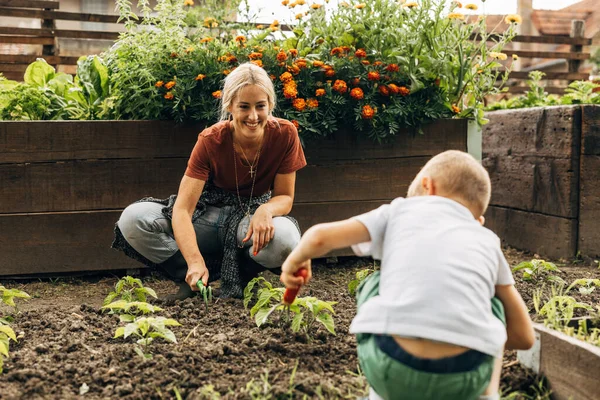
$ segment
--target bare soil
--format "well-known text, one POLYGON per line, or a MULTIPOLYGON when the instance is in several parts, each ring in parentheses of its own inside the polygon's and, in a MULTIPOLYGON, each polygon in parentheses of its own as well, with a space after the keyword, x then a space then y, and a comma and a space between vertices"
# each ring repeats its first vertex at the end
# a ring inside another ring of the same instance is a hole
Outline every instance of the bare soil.
MULTIPOLYGON (((134 340, 112 339, 119 322, 118 317, 100 311, 103 300, 121 276, 114 275, 0 281, 5 287, 22 289, 33 297, 30 301, 20 302, 19 311, 11 325, 20 337, 17 343, 11 342, 10 355, 5 361, 4 372, 0 377, 0 399, 168 399, 180 397, 186 399, 299 399, 306 398, 335 399, 364 397, 367 393, 366 381, 360 374, 357 362, 355 337, 347 332, 356 310, 353 297, 348 293, 347 286, 357 271, 374 265, 369 260, 354 258, 341 258, 335 263, 318 262, 314 270, 314 279, 301 295, 310 295, 326 301, 336 301, 334 318, 337 335, 333 336, 320 327, 310 338, 269 324, 258 329, 239 299, 216 299, 207 313, 200 298, 196 297, 172 306, 156 303, 165 309, 159 315, 175 319, 183 325, 172 329, 179 343, 173 344, 158 340, 151 345, 152 360, 145 360, 136 353, 134 340)), ((537 384, 536 378, 520 367, 513 352, 506 352, 502 385, 505 392, 521 391, 525 394, 533 392, 532 386, 537 384)), ((586 262, 560 260, 560 276, 568 282, 578 278, 600 277, 600 272, 593 260, 586 262)), ((174 292, 175 284, 157 275, 142 271, 144 284, 156 290, 159 296, 174 292)), ((532 309, 531 295, 540 282, 522 282, 516 273, 517 287, 532 309)), ((531 255, 507 249, 505 254, 512 266, 531 259, 531 255)), ((600 298, 600 289, 581 300, 598 304, 600 298)), ((264 276, 276 285, 279 277, 266 272, 264 276)), ((5 316, 9 309, 1 306, 0 314, 5 316)))

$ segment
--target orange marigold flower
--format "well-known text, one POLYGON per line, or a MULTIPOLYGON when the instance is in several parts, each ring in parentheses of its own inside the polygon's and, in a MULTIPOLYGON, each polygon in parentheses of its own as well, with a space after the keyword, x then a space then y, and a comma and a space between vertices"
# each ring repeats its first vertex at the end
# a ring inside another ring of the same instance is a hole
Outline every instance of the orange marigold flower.
POLYGON ((299 122, 296 120, 291 120, 292 124, 297 128, 295 129, 299 129, 300 127, 299 122))
POLYGON ((451 107, 453 112, 456 114, 460 113, 461 112, 460 108, 453 104, 451 107))
POLYGON ((228 75, 232 72, 230 71, 232 70, 226 69, 222 71, 223 75, 227 76, 228 75))
POLYGON ((259 23, 256 27, 256 29, 262 30, 263 28, 264 30, 264 25, 260 24, 259 23))
POLYGON ((361 63, 364 65, 370 65, 370 61, 366 60, 361 60, 361 63))
POLYGON ((343 49, 340 47, 334 47, 330 52, 330 53, 332 56, 336 56, 336 55, 340 57, 343 55, 343 49))
POLYGON ((322 5, 321 4, 317 4, 315 3, 311 5, 311 8, 314 9, 318 9, 322 7, 322 5))
POLYGON ((164 84, 164 83, 161 79, 159 82, 158 80, 155 84, 155 87, 159 88, 163 86, 164 84))
POLYGON ((294 78, 293 77, 290 72, 285 72, 279 76, 280 80, 285 83, 286 82, 290 81, 294 78))
POLYGON ((279 62, 283 62, 287 60, 288 56, 287 55, 284 51, 280 51, 279 53, 278 51, 276 58, 279 62))
POLYGON ((406 96, 410 94, 410 90, 406 87, 403 86, 399 88, 399 94, 403 96, 406 96))
POLYGON ((297 110, 298 111, 302 111, 306 108, 307 104, 304 98, 297 98, 293 100, 292 104, 293 108, 297 110))
POLYGON ((198 74, 195 78, 196 81, 201 81, 207 76, 203 74, 202 74, 198 74))
POLYGON ((374 117, 375 113, 376 112, 374 108, 369 105, 364 105, 366 106, 363 106, 361 115, 363 119, 371 119, 374 117))
POLYGON ((336 80, 332 88, 339 93, 342 94, 347 92, 347 85, 345 81, 341 80, 336 80))
POLYGON ((284 0, 280 3, 284 6, 287 6, 289 4, 289 0, 284 0))
POLYGON ((287 70, 290 72, 294 75, 296 75, 300 73, 300 68, 295 64, 293 64, 289 66, 288 65, 287 70))
POLYGON ((233 64, 237 63, 238 61, 236 57, 232 55, 229 55, 226 60, 228 63, 233 64))
POLYGON ((379 85, 379 87, 378 89, 380 94, 384 96, 388 96, 390 95, 390 91, 388 87, 385 85, 379 85))
POLYGON ((275 81, 276 77, 275 75, 271 74, 269 76, 272 81, 275 81))
POLYGON ((396 94, 398 94, 400 92, 400 88, 395 84, 392 83, 387 86, 387 87, 391 93, 396 94))
POLYGON ((248 55, 248 58, 251 60, 261 59, 263 56, 263 54, 259 52, 253 52, 248 55))
POLYGON ((324 96, 326 93, 325 89, 319 88, 320 89, 316 89, 315 95, 318 97, 324 96))
POLYGON ((263 63, 262 60, 254 60, 250 61, 250 62, 260 67, 263 67, 263 63))
POLYGON ((324 62, 323 62, 319 60, 315 60, 314 62, 313 60, 313 67, 323 67, 325 65, 324 62))
POLYGON ((333 68, 329 68, 325 70, 325 77, 331 78, 331 77, 335 76, 335 70, 333 68))
POLYGON ((176 84, 176 82, 174 81, 169 81, 169 82, 165 84, 165 88, 168 90, 169 90, 175 86, 176 84))
POLYGON ((367 55, 366 51, 363 49, 358 49, 357 51, 356 49, 355 56, 358 58, 365 58, 367 55))
POLYGON ((212 96, 216 99, 220 99, 222 94, 221 90, 217 90, 217 91, 212 92, 212 96))
POLYGON ((241 44, 241 43, 245 43, 247 40, 245 36, 241 35, 240 35, 235 38, 235 41, 241 44))
POLYGON ((383 62, 381 61, 376 61, 372 64, 375 66, 379 66, 383 64, 383 62))
POLYGON ((364 98, 364 93, 362 89, 357 87, 358 88, 353 88, 350 92, 350 96, 355 99, 358 100, 360 100, 364 98))
POLYGON ((319 105, 319 103, 317 99, 313 98, 307 100, 307 106, 310 108, 317 108, 319 105))
POLYGON ((271 26, 275 27, 279 26, 279 22, 278 20, 274 20, 271 24, 271 26))
POLYGON ((288 50, 289 54, 293 57, 297 57, 298 53, 298 50, 296 49, 292 49, 288 50))
POLYGON ((300 69, 303 69, 307 67, 307 62, 306 60, 302 58, 298 58, 295 63, 300 69))
POLYGON ((173 93, 171 92, 167 92, 164 96, 164 98, 168 100, 172 100, 174 97, 173 93))
POLYGON ((365 3, 361 3, 354 6, 356 7, 354 8, 359 9, 364 9, 362 8, 366 7, 366 4, 365 3))
POLYGON ((207 43, 212 41, 215 39, 212 37, 205 37, 200 40, 200 43, 207 43))
POLYGON ((352 79, 351 84, 354 86, 358 86, 360 83, 360 78, 358 77, 356 77, 352 79))
POLYGON ((293 81, 289 81, 284 85, 283 94, 284 92, 284 97, 288 99, 294 99, 296 98, 298 94, 297 87, 296 83, 293 81))
POLYGON ((297 14, 295 15, 295 19, 299 20, 305 15, 302 13, 297 14))
POLYGON ((192 0, 184 0, 184 6, 192 6, 194 5, 194 1, 192 0))
POLYGON ((379 72, 375 71, 369 71, 367 75, 367 79, 371 81, 377 81, 380 79, 380 75, 379 72))
POLYGON ((398 72, 399 70, 399 66, 396 64, 389 64, 385 69, 390 72, 398 72))

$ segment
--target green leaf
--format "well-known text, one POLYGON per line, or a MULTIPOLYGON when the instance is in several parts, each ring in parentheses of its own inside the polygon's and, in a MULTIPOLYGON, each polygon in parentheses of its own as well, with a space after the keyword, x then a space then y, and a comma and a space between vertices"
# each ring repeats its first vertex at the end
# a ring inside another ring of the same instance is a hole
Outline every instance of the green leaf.
POLYGON ((333 318, 330 314, 323 312, 316 316, 316 320, 323 324, 328 331, 334 335, 336 335, 334 327, 334 322, 333 318))
POLYGON ((135 320, 135 316, 130 314, 123 314, 119 316, 119 320, 122 322, 132 322, 135 320))
MULTIPOLYGON (((0 354, 5 355, 3 356, 8 357, 9 353, 9 346, 7 341, 0 340, 0 354)), ((1 356, 0 358, 1 360, 1 356)))
POLYGON ((47 63, 44 59, 38 58, 35 62, 31 63, 27 68, 24 75, 24 81, 28 84, 34 86, 40 87, 44 87, 50 80, 54 78, 55 74, 55 69, 47 63))
POLYGON ((0 325, 0 333, 2 333, 6 335, 9 338, 16 342, 17 340, 14 330, 10 327, 5 325, 0 325))
POLYGON ((125 327, 118 327, 115 332, 115 334, 113 338, 118 338, 124 336, 125 332, 125 327))
POLYGON ((268 309, 267 308, 263 308, 257 311, 255 317, 255 321, 257 326, 259 327, 266 322, 268 318, 271 314, 279 305, 280 304, 277 304, 272 307, 268 309))
POLYGON ((129 324, 124 327, 124 332, 123 334, 125 339, 132 335, 133 334, 138 332, 139 328, 138 324, 134 322, 129 324))
POLYGON ((291 328, 293 332, 297 332, 300 330, 302 323, 304 315, 304 313, 300 312, 301 313, 297 313, 294 317, 291 324, 291 328))
POLYGON ((272 290, 266 289, 261 289, 258 294, 258 299, 256 303, 252 308, 250 312, 250 317, 254 316, 258 311, 264 307, 269 305, 271 297, 273 296, 273 292, 270 291, 272 290))

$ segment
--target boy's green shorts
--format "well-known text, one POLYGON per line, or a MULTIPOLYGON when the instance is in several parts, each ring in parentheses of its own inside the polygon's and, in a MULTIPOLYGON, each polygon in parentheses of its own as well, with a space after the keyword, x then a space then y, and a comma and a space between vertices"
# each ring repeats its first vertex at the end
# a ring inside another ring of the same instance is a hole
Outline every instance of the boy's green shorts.
MULTIPOLYGON (((392 358, 381 350, 375 339, 375 335, 369 334, 357 334, 358 350, 358 356, 361 368, 372 389, 385 400, 440 400, 466 400, 477 399, 479 395, 485 391, 490 381, 494 363, 494 358, 490 356, 472 371, 453 373, 438 373, 426 372, 414 369, 392 358)), ((378 294, 379 284, 379 270, 366 279, 358 289, 357 298, 357 305, 359 309, 368 299, 378 294)), ((494 315, 505 323, 504 309, 501 302, 496 298, 492 298, 492 307, 494 315)))

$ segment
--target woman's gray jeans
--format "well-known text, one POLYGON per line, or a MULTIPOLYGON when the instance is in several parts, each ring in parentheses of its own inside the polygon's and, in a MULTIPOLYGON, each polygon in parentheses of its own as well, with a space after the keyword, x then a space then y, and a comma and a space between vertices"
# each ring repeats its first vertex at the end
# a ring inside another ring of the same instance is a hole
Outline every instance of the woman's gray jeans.
MULTIPOLYGON (((162 210, 164 206, 160 204, 151 202, 139 202, 130 205, 123 211, 118 222, 118 227, 129 244, 138 252, 152 262, 159 264, 167 260, 179 250, 175 240, 170 220, 163 215, 162 210)), ((300 239, 300 233, 292 221, 284 217, 274 217, 273 222, 275 229, 274 238, 256 256, 251 253, 252 239, 243 244, 248 256, 257 263, 268 269, 277 268, 281 266, 289 254, 296 246, 300 239)), ((199 249, 202 254, 211 254, 222 252, 224 240, 224 231, 223 226, 232 210, 232 206, 217 207, 208 205, 205 213, 193 224, 199 249)), ((238 246, 242 246, 242 240, 246 235, 251 217, 245 217, 238 226, 237 235, 238 246)))

